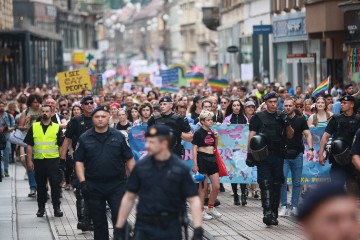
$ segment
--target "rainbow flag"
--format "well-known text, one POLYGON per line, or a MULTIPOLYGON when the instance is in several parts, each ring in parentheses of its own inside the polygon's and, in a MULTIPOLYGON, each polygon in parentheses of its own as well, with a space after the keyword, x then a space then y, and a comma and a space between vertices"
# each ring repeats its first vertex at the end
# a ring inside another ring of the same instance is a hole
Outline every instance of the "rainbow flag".
POLYGON ((90 75, 95 74, 96 70, 96 68, 94 64, 91 63, 90 62, 88 66, 89 72, 90 75))
POLYGON ((174 64, 170 66, 169 69, 175 69, 175 68, 179 70, 181 75, 179 75, 183 78, 184 78, 186 70, 186 66, 182 64, 174 64))
POLYGON ((227 88, 229 84, 227 80, 225 79, 209 79, 209 84, 212 89, 217 91, 221 91, 222 89, 227 88))
POLYGON ((177 93, 181 90, 180 89, 179 87, 169 86, 164 86, 160 88, 160 92, 176 93, 177 93))
POLYGON ((329 84, 330 76, 324 80, 313 92, 312 95, 312 97, 316 98, 323 94, 328 90, 329 84))
POLYGON ((226 78, 228 78, 228 64, 223 64, 222 68, 223 67, 222 69, 223 73, 223 77, 226 78))
POLYGON ((204 78, 204 74, 202 73, 188 73, 185 77, 188 83, 188 84, 193 85, 197 85, 203 82, 204 78))

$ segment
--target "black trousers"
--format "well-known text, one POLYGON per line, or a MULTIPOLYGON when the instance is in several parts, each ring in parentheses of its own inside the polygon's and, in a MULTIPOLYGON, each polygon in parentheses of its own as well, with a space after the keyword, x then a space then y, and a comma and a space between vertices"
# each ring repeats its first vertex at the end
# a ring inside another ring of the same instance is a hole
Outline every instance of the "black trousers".
POLYGON ((274 153, 270 152, 267 158, 263 161, 257 165, 257 181, 259 184, 263 181, 265 180, 276 183, 283 183, 284 181, 284 173, 283 171, 284 159, 281 153, 274 153))
POLYGON ((90 193, 86 196, 91 216, 93 220, 94 226, 94 240, 108 240, 109 238, 108 225, 106 213, 106 202, 108 202, 111 211, 112 221, 114 226, 116 223, 121 201, 123 196, 125 192, 125 181, 102 182, 87 180, 90 189, 90 193))
POLYGON ((44 208, 47 201, 47 187, 46 189, 47 180, 49 179, 51 190, 51 196, 54 209, 60 207, 60 184, 59 186, 61 180, 59 172, 59 159, 57 158, 55 159, 34 159, 35 178, 37 185, 37 200, 39 208, 44 208))
POLYGON ((169 221, 166 226, 157 225, 155 224, 145 224, 137 222, 136 221, 135 229, 135 233, 134 240, 181 240, 182 238, 182 226, 179 220, 175 220, 173 221, 169 221))

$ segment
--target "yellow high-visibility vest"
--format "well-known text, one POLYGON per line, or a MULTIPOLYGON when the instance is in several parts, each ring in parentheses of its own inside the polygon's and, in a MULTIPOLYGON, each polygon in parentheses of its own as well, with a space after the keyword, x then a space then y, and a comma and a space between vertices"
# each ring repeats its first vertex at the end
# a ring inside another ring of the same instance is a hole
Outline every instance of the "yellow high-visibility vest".
POLYGON ((57 143, 57 135, 60 127, 59 124, 55 123, 51 123, 48 127, 45 134, 41 125, 41 122, 36 122, 32 124, 33 130, 33 136, 35 145, 34 145, 33 149, 34 159, 55 158, 59 158, 60 156, 59 151, 59 147, 57 143))

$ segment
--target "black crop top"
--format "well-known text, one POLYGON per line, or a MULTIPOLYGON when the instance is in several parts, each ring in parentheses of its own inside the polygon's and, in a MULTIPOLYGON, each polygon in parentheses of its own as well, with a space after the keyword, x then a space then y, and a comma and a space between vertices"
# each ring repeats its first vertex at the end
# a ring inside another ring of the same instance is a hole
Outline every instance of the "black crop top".
POLYGON ((199 128, 194 134, 192 144, 196 145, 199 147, 215 146, 215 137, 213 133, 214 132, 204 130, 203 128, 199 128))

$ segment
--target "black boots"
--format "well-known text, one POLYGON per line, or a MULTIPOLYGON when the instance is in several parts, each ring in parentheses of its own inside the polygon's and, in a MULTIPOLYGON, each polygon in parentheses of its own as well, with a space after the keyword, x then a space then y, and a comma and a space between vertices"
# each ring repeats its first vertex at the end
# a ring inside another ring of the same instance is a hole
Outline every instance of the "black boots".
POLYGON ((278 216, 278 210, 280 202, 281 188, 281 183, 277 182, 274 182, 272 185, 272 213, 273 217, 276 221, 276 225, 278 225, 278 220, 277 222, 278 216))
POLYGON ((240 205, 239 195, 237 193, 235 194, 234 195, 234 204, 238 206, 239 205, 240 205))
POLYGON ((39 207, 39 208, 36 214, 38 218, 39 217, 43 217, 45 213, 45 208, 43 207, 39 207))
POLYGON ((76 189, 76 204, 78 221, 77 228, 83 231, 92 231, 93 229, 93 224, 89 215, 89 212, 87 204, 80 190, 81 189, 76 189))
POLYGON ((275 215, 272 210, 273 206, 272 186, 271 182, 267 180, 265 180, 260 183, 261 194, 261 198, 263 210, 264 217, 263 218, 263 223, 264 223, 268 226, 274 225, 278 225, 277 216, 277 210, 275 215))
POLYGON ((54 207, 54 216, 57 217, 62 217, 63 216, 63 212, 61 211, 60 207, 54 207))
POLYGON ((241 202, 242 206, 248 205, 247 204, 247 200, 246 193, 242 193, 241 196, 241 202))

